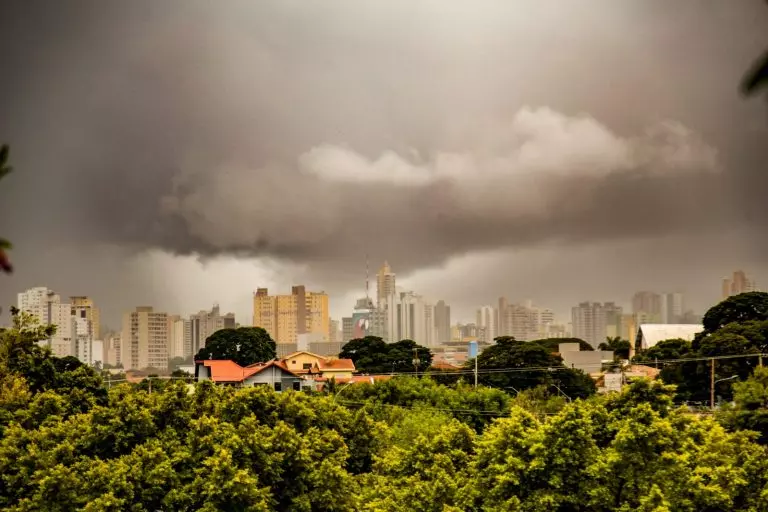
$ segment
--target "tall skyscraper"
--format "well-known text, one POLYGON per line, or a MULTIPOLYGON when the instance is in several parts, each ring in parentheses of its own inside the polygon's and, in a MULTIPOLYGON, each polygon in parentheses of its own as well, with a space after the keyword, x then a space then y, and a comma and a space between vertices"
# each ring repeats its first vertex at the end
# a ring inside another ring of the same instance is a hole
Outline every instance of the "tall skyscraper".
POLYGON ((725 299, 731 296, 754 291, 757 291, 757 287, 755 281, 749 278, 744 271, 738 270, 733 273, 732 278, 723 278, 722 285, 722 298, 725 299))
POLYGON ((141 369, 150 367, 161 369, 167 368, 168 362, 168 313, 155 312, 152 307, 144 307, 137 307, 135 311, 124 313, 122 322, 121 345, 121 361, 125 369, 141 369))
POLYGON ((329 299, 325 292, 307 292, 304 286, 293 286, 291 295, 279 295, 271 296, 266 288, 259 288, 254 295, 254 326, 263 327, 278 344, 297 344, 298 334, 321 334, 324 341, 328 341, 330 337, 329 299))
POLYGON ((100 311, 95 305, 93 299, 86 296, 72 296, 70 299, 72 310, 72 314, 78 317, 87 319, 91 325, 91 335, 94 340, 101 340, 101 334, 100 311))
POLYGON ((497 322, 497 336, 510 336, 510 329, 506 322, 507 318, 506 313, 509 305, 507 299, 504 297, 500 297, 498 300, 498 307, 496 312, 497 322))
POLYGON ((612 302, 607 302, 603 304, 596 302, 584 302, 572 308, 572 322, 573 336, 584 340, 595 348, 605 341, 606 337, 610 335, 619 336, 622 332, 621 324, 622 308, 616 305, 612 302))
POLYGON ((674 324, 681 323, 684 313, 683 294, 674 292, 676 293, 665 293, 662 295, 661 322, 665 324, 674 324))
POLYGON ((406 339, 410 339, 423 346, 432 346, 437 344, 437 332, 435 319, 434 306, 426 302, 423 297, 413 292, 402 292, 390 295, 386 300, 385 310, 387 314, 387 341, 391 343, 406 339))
POLYGON ((662 297, 660 294, 648 291, 642 291, 635 293, 632 299, 632 310, 633 314, 644 313, 654 320, 655 323, 662 322, 662 297))
POLYGON ((220 313, 220 307, 215 303, 211 311, 201 311, 196 314, 192 314, 189 319, 190 325, 190 345, 189 352, 185 349, 186 356, 196 354, 199 350, 205 346, 206 339, 214 333, 225 328, 234 328, 235 324, 235 318, 233 312, 222 316, 220 313))
POLYGON ((498 324, 496 316, 496 310, 492 306, 488 305, 480 308, 476 314, 476 324, 481 330, 482 335, 478 341, 486 343, 493 343, 493 341, 498 335, 496 329, 498 324))
POLYGON ((342 343, 346 343, 353 339, 354 339, 354 319, 351 317, 342 317, 342 343))
POLYGON ((173 315, 168 317, 168 356, 169 360, 177 357, 184 358, 194 356, 192 352, 192 321, 185 319, 178 315, 173 315))
POLYGON ((444 300, 439 300, 435 306, 435 324, 437 339, 437 343, 446 343, 451 341, 451 315, 450 306, 446 304, 444 300))
POLYGON ((383 265, 377 274, 377 301, 376 306, 382 308, 387 298, 396 292, 396 274, 392 272, 388 262, 385 261, 383 265))
POLYGON ((22 311, 30 314, 37 318, 41 325, 47 325, 51 323, 50 315, 49 304, 61 302, 60 296, 46 287, 35 287, 18 294, 17 299, 17 307, 22 311))
POLYGON ((56 331, 50 339, 39 342, 40 345, 48 346, 56 357, 76 356, 76 327, 75 320, 71 313, 71 304, 62 303, 60 296, 53 291, 45 287, 35 287, 18 294, 17 299, 17 307, 22 311, 30 314, 37 318, 40 325, 52 325, 56 326, 56 331))

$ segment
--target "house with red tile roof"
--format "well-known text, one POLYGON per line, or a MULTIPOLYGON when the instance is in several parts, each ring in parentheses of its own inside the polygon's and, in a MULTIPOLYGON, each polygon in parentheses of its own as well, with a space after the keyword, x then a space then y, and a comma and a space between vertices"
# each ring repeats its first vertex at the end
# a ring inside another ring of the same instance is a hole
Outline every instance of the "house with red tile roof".
POLYGON ((290 370, 281 361, 275 360, 263 363, 256 363, 245 368, 230 360, 203 360, 195 362, 195 376, 197 381, 209 380, 218 384, 242 387, 266 386, 278 392, 290 389, 301 390, 303 380, 302 376, 290 370))
POLYGON ((287 355, 280 361, 290 370, 298 374, 326 379, 334 378, 338 381, 351 379, 356 369, 354 363, 351 359, 342 359, 322 356, 306 351, 298 351, 287 355))

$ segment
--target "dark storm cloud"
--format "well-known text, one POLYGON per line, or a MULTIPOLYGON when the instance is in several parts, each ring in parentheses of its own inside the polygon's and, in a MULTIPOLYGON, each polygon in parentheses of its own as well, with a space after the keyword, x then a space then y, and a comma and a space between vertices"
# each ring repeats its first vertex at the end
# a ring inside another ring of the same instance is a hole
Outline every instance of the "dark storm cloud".
POLYGON ((759 2, 648 1, 514 2, 506 0, 474 3, 418 2, 58 2, 3 2, 0 13, 0 54, 4 74, 0 89, 0 139, 12 142, 14 163, 21 171, 0 190, 1 226, 18 245, 40 249, 51 242, 114 244, 132 250, 158 248, 179 254, 269 256, 315 265, 339 278, 367 252, 375 260, 387 258, 402 271, 438 264, 455 255, 472 251, 556 241, 570 243, 697 232, 723 232, 736 225, 761 233, 765 226, 765 116, 760 102, 747 103, 738 97, 738 80, 765 45, 768 10, 759 2))

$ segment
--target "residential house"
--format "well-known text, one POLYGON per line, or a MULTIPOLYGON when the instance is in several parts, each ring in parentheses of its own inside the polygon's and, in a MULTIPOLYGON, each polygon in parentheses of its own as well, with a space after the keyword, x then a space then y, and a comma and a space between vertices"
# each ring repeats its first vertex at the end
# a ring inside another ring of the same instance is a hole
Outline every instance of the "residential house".
POLYGON ((322 356, 306 351, 299 351, 287 355, 282 361, 286 368, 298 374, 310 376, 328 380, 332 378, 339 382, 343 382, 350 381, 356 369, 354 363, 351 359, 342 359, 322 356))
POLYGON ((198 381, 210 380, 218 384, 229 385, 241 387, 249 387, 261 385, 269 387, 277 392, 292 389, 297 391, 301 389, 303 380, 301 376, 287 368, 283 362, 276 360, 264 363, 256 363, 245 368, 230 360, 205 360, 196 362, 195 377, 198 381))

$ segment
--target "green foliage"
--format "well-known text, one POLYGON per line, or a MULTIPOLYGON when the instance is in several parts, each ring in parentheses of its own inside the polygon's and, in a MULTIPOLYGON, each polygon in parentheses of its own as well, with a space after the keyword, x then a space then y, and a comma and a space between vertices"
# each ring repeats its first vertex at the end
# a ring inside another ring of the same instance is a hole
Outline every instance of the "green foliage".
POLYGON ((768 368, 760 367, 755 369, 754 374, 743 382, 734 383, 734 407, 726 407, 720 417, 721 423, 733 430, 751 430, 760 434, 759 443, 768 444, 768 368))
POLYGON ((247 366, 259 362, 266 362, 272 360, 276 357, 276 345, 266 330, 260 327, 240 327, 235 329, 229 328, 217 331, 206 339, 205 345, 195 356, 194 360, 205 360, 209 359, 220 360, 232 360, 242 366, 247 366))
MULTIPOLYGON (((495 344, 485 349, 478 357, 479 374, 478 379, 481 384, 515 393, 540 386, 559 388, 570 398, 590 396, 596 392, 594 381, 582 371, 564 367, 561 358, 553 353, 552 349, 535 342, 518 341, 511 337, 498 337, 495 344), (488 370, 500 370, 497 372, 488 372, 488 370)), ((474 361, 468 361, 464 369, 474 369, 474 361)))
MULTIPOLYGON (((263 387, 240 388, 149 378, 139 385, 116 385, 106 393, 96 373, 73 358, 55 358, 35 344, 50 331, 26 324, 21 315, 15 326, 0 335, 0 509, 17 512, 33 510, 138 511, 417 511, 440 512, 479 511, 759 511, 768 509, 768 453, 755 439, 765 442, 768 370, 760 369, 735 388, 735 405, 717 419, 700 417, 674 405, 675 387, 656 381, 638 380, 617 394, 566 400, 547 379, 512 396, 497 388, 441 385, 429 378, 397 377, 381 382, 340 387, 334 395, 274 391, 263 387)), ((489 355, 504 363, 559 363, 548 348, 507 339, 489 355)), ((702 341, 696 350, 732 350, 755 325, 739 330, 732 326, 702 341)), ((687 350, 685 344, 666 343, 663 350, 687 350)), ((561 385, 587 389, 586 382, 566 383, 560 376, 561 385)), ((573 372, 572 379, 589 378, 573 372)))
POLYGON ((768 320, 768 293, 762 292, 749 292, 729 297, 718 304, 709 309, 703 318, 704 329, 706 334, 713 333, 731 323, 742 323, 753 321, 768 320))
POLYGON ((427 348, 419 345, 412 340, 402 340, 398 342, 389 344, 379 337, 373 336, 368 336, 351 340, 343 346, 339 358, 352 359, 357 370, 362 373, 375 374, 398 373, 424 371, 430 367, 432 362, 432 352, 427 348))
POLYGON ((616 359, 629 359, 631 345, 628 340, 624 340, 619 337, 607 337, 605 342, 599 345, 598 350, 613 351, 616 359))
MULTIPOLYGON (((563 343, 579 343, 579 351, 594 351, 594 348, 587 342, 579 338, 546 338, 532 341, 528 343, 535 343, 553 352, 559 352, 559 345, 563 343)), ((515 339, 511 337, 501 337, 501 339, 515 339)))

